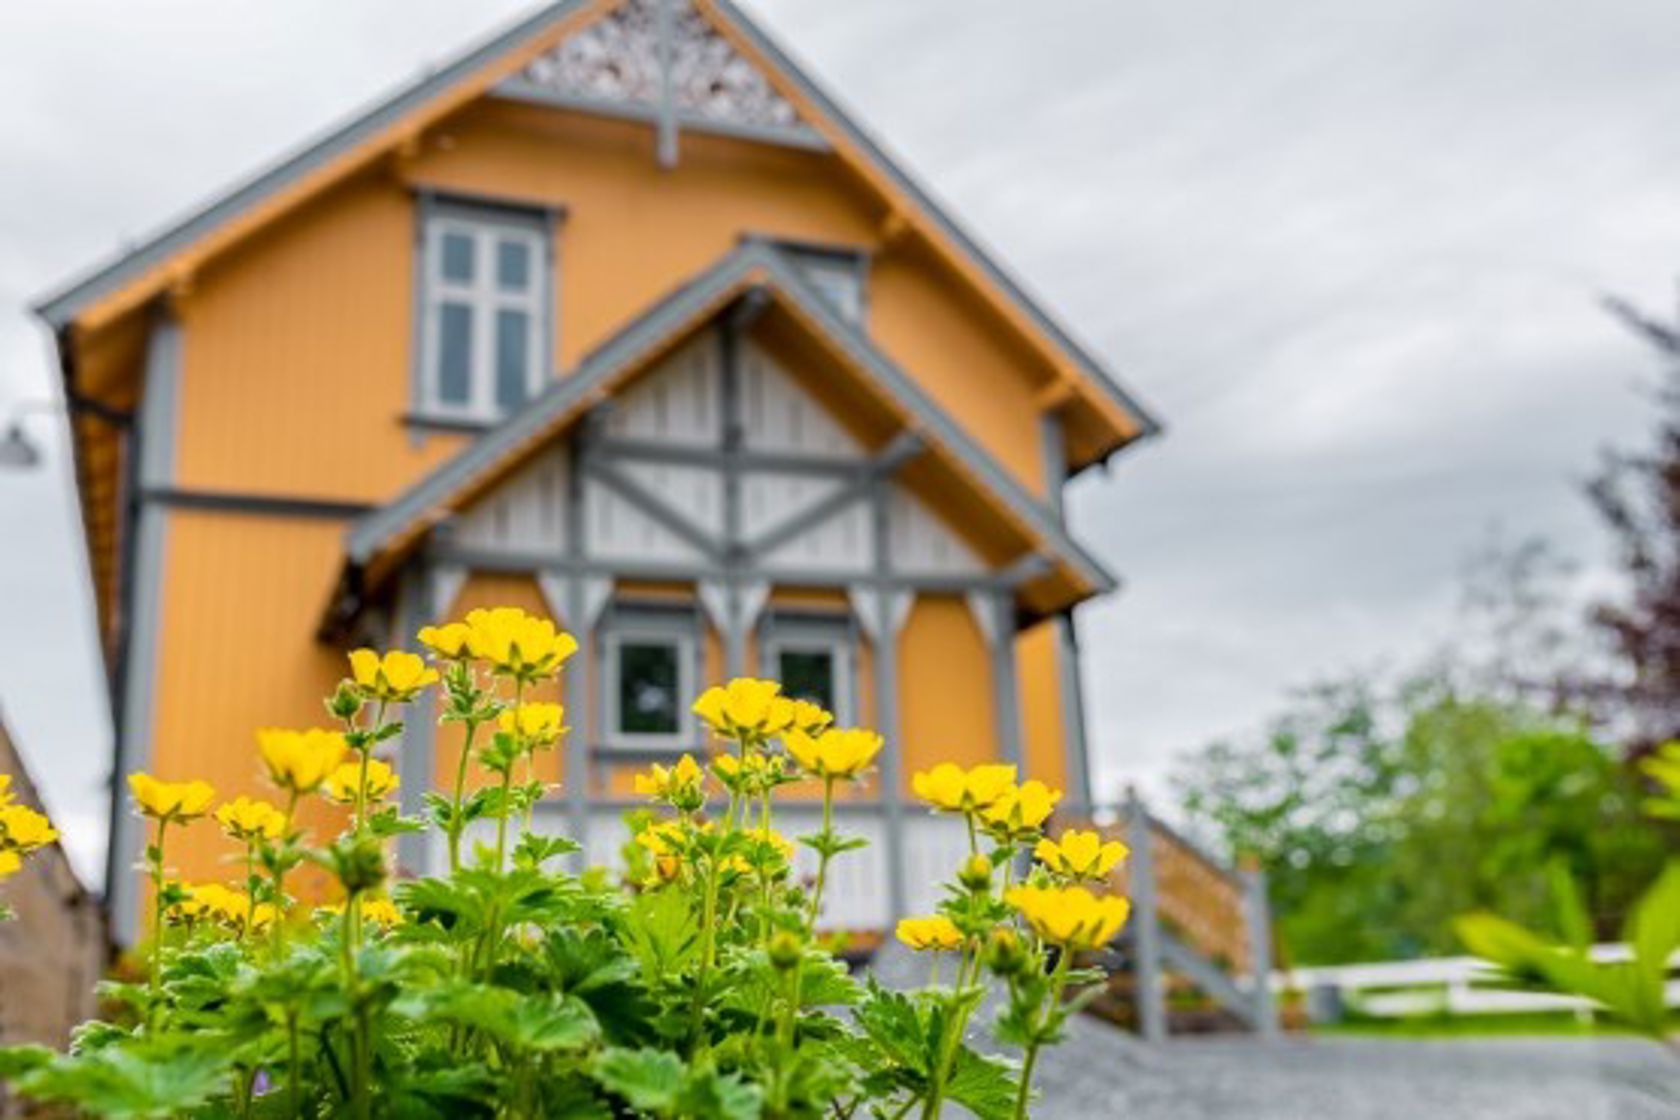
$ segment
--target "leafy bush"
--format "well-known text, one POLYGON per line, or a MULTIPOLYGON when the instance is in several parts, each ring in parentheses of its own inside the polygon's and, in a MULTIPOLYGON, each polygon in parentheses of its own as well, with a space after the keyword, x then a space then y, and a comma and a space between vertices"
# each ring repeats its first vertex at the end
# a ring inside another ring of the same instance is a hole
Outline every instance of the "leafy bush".
POLYGON ((937 914, 902 921, 897 934, 910 948, 955 959, 951 981, 904 994, 853 978, 815 928, 831 863, 864 844, 833 827, 836 790, 865 776, 884 743, 873 731, 835 728, 827 711, 781 696, 777 683, 742 678, 704 692, 693 708, 722 744, 706 767, 688 756, 635 777, 653 810, 632 814, 626 873, 563 870, 577 843, 531 829, 535 804, 549 791, 533 777, 533 758, 565 735, 562 707, 524 699, 577 649, 551 622, 501 608, 420 632, 433 657, 358 650, 327 708, 342 729, 262 730, 256 738, 277 801, 217 801, 209 785, 130 775, 131 794, 153 829, 143 869, 152 887, 154 929, 145 981, 104 985, 114 1021, 84 1024, 67 1055, 29 1047, 0 1051, 0 1073, 22 1095, 110 1117, 697 1117, 936 1116, 952 1101, 985 1119, 1027 1115, 1032 1065, 1078 1004, 1063 993, 1093 976, 1071 967, 1075 954, 1108 943, 1127 917, 1125 900, 1090 894, 1079 881, 1104 882, 1125 849, 1087 833, 1041 836, 1059 794, 1002 766, 940 766, 913 779, 917 796, 967 822, 972 855, 953 877, 937 914), (390 800, 399 778, 384 758, 403 728, 396 713, 438 687, 442 721, 463 725, 466 746, 451 789, 425 794, 425 820, 405 818, 390 800), (172 876, 169 845, 183 823, 211 814, 242 852, 238 883, 187 884, 172 876), (798 839, 818 860, 813 883, 794 881, 794 846, 775 830, 777 794, 790 782, 813 779, 822 786, 822 828, 798 839), (449 856, 447 875, 392 883, 388 847, 399 833, 437 831, 449 856), (970 1048, 968 1023, 992 982, 1007 991, 996 1035, 1023 1055, 1020 1065, 970 1048), (348 827, 318 843, 296 824, 300 802, 325 796, 348 806, 348 827), (288 882, 306 862, 328 869, 337 900, 316 906, 289 893, 288 882), (475 791, 467 783, 469 758, 493 780, 475 791), (462 850, 475 821, 495 838, 462 850), (1034 849, 1040 863, 1015 882, 1019 862, 1034 849))

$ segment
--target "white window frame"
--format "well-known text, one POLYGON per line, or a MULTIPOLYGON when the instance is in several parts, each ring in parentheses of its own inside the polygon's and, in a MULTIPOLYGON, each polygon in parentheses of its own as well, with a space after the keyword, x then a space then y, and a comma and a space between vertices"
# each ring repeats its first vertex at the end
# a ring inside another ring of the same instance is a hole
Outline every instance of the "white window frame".
POLYGON ((780 657, 785 652, 821 652, 830 654, 835 673, 832 690, 836 699, 832 713, 838 726, 850 726, 855 722, 856 696, 854 689, 854 669, 855 643, 840 621, 784 620, 780 624, 772 623, 760 640, 762 673, 772 679, 781 679, 780 657))
POLYGON ((438 201, 425 209, 423 219, 418 333, 419 345, 416 410, 422 417, 490 423, 503 418, 496 397, 497 312, 507 310, 524 311, 528 320, 526 347, 526 400, 536 395, 544 385, 553 350, 552 309, 554 255, 551 223, 545 215, 438 201), (472 331, 467 402, 445 402, 440 396, 442 345, 442 306, 446 303, 466 304, 471 313, 472 331), (530 267, 529 283, 523 291, 505 291, 496 285, 496 245, 504 240, 525 245, 530 267), (472 239, 474 258, 473 280, 466 283, 444 277, 444 238, 454 233, 472 239))
POLYGON ((695 743, 696 732, 685 705, 685 699, 695 695, 698 641, 691 624, 685 625, 683 620, 674 617, 668 624, 645 616, 637 616, 632 620, 615 625, 604 634, 603 644, 605 663, 602 677, 605 691, 602 706, 604 739, 608 747, 631 748, 683 748, 695 743), (678 707, 676 730, 671 734, 626 732, 620 729, 620 647, 627 645, 669 644, 677 650, 677 679, 676 692, 678 707))

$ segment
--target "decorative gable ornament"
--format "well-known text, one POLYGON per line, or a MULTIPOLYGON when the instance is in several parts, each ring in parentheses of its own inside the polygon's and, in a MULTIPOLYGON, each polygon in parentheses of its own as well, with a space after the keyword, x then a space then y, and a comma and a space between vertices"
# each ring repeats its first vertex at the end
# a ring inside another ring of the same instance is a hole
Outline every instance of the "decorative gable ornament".
POLYGON ((669 68, 671 105, 678 113, 737 124, 773 128, 793 128, 801 125, 794 106, 777 93, 757 67, 739 53, 688 0, 627 0, 529 64, 520 76, 527 83, 562 94, 595 101, 624 102, 656 108, 662 104, 666 64, 669 68))

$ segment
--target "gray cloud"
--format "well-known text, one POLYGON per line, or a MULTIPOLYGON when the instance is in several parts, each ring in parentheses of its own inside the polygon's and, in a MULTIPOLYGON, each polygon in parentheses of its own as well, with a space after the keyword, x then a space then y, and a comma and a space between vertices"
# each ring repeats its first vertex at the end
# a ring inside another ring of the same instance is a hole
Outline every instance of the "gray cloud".
MULTIPOLYGON (((1680 142, 1672 54, 1680 8, 1635 0, 1391 0, 1353 5, 1339 0, 1058 0, 1054 3, 759 0, 764 19, 1166 417, 1169 435, 1079 483, 1072 503, 1079 530, 1128 577, 1127 592, 1084 613, 1095 736, 1104 784, 1157 779, 1175 751, 1259 719, 1287 685, 1324 671, 1427 649, 1450 627, 1459 559, 1489 521, 1550 534, 1589 562, 1604 550, 1575 486, 1600 442, 1639 431, 1650 359, 1594 308, 1596 293, 1611 289, 1666 306, 1680 257, 1680 142)), ((113 4, 83 0, 0 11, 0 336, 0 397, 37 397, 48 388, 45 340, 19 309, 26 298, 307 136, 525 5, 401 0, 113 4)), ((0 603, 12 641, 0 644, 0 695, 60 813, 92 818, 107 737, 60 446, 47 473, 0 477, 0 603)))

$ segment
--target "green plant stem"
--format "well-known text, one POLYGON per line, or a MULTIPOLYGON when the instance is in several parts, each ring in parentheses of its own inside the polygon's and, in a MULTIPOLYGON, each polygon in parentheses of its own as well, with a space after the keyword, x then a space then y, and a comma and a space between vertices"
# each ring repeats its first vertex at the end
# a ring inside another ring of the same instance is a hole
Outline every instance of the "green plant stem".
POLYGON ((150 998, 147 1010, 147 1025, 149 1030, 154 1023, 157 1008, 161 995, 161 970, 165 915, 164 866, 164 842, 168 821, 168 817, 158 817, 152 875, 154 890, 154 919, 150 974, 148 980, 150 998))
MULTIPOLYGON (((284 889, 284 859, 277 859, 273 872, 274 897, 273 902, 275 908, 274 925, 274 948, 276 960, 285 952, 285 928, 287 916, 284 889)), ((279 843, 287 846, 290 842, 294 817, 299 795, 296 790, 290 790, 288 797, 279 843)))
POLYGON ((289 1064, 288 1075, 288 1097, 290 1114, 293 1120, 298 1120, 301 1116, 301 1052, 299 1023, 297 1010, 288 1010, 287 1017, 289 1064))
POLYGON ((496 849, 496 869, 499 875, 505 870, 505 857, 509 799, 512 777, 512 768, 511 763, 503 773, 500 788, 501 794, 497 822, 496 849))
POLYGON ((825 888, 827 868, 831 857, 833 837, 832 828, 835 778, 831 776, 825 776, 821 836, 823 846, 819 854, 819 864, 807 920, 807 925, 814 934, 825 888))
POLYGON ((1072 953, 1064 947, 1059 953, 1057 963, 1052 973, 1050 989, 1045 1001, 1035 1014, 1032 1035, 1025 1051, 1014 1115, 1015 1120, 1025 1120, 1031 1095, 1031 1081, 1037 1058, 1047 1032, 1043 1029, 1045 1015, 1053 1015, 1059 1006, 1072 953))
POLYGON ((366 1012, 362 1005, 355 949, 354 925, 358 920, 359 892, 348 900, 341 917, 341 942, 344 985, 355 1016, 355 1026, 351 1039, 351 1093, 356 1115, 363 1120, 370 1115, 371 1104, 369 1096, 369 1055, 371 1051, 366 1012))
POLYGON ((715 854, 708 859, 708 870, 702 922, 702 947, 701 958, 695 981, 695 992, 691 1010, 691 1035, 698 1042, 703 1024, 706 983, 713 964, 716 944, 715 930, 718 899, 721 882, 721 870, 715 854))
POLYGON ((452 810, 447 838, 451 874, 458 872, 460 865, 460 843, 464 827, 462 819, 465 777, 474 739, 480 723, 476 720, 467 720, 465 738, 458 759, 452 796, 452 810))

